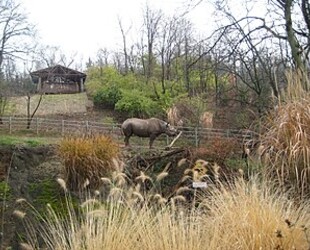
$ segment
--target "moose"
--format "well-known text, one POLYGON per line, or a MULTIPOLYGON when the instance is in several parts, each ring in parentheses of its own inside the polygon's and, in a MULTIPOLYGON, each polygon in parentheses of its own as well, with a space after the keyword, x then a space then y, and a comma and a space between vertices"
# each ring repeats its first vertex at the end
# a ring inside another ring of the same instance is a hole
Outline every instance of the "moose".
POLYGON ((149 137, 150 139, 149 143, 149 147, 152 148, 154 140, 160 135, 164 133, 168 135, 169 136, 173 136, 177 135, 178 131, 175 127, 172 126, 168 123, 162 120, 156 118, 144 119, 133 118, 129 118, 122 123, 121 128, 123 133, 125 137, 124 142, 125 142, 125 146, 129 146, 129 140, 132 135, 135 135, 139 137, 149 137))

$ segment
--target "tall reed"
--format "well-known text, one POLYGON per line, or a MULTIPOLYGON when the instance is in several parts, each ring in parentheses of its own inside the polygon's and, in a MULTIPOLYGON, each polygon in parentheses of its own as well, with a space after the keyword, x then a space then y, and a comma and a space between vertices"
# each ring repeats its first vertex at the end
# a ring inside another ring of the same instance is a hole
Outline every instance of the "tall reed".
POLYGON ((301 197, 310 196, 310 185, 309 187, 310 178, 310 96, 309 92, 305 91, 303 87, 300 74, 287 73, 288 86, 282 93, 277 105, 274 111, 267 115, 263 123, 263 132, 261 136, 261 143, 264 149, 264 154, 262 158, 265 163, 267 176, 276 181, 283 187, 287 189, 290 188, 298 193, 301 197))
MULTIPOLYGON (((253 178, 248 182, 238 178, 235 183, 212 190, 201 197, 202 203, 198 206, 187 206, 184 202, 185 198, 180 195, 174 197, 169 201, 160 201, 164 198, 159 194, 152 196, 157 203, 147 203, 147 197, 139 192, 139 186, 130 186, 116 187, 104 178, 105 184, 111 185, 108 199, 102 199, 99 193, 92 195, 81 204, 79 214, 75 213, 68 204, 70 213, 67 218, 60 218, 49 206, 47 210, 50 219, 43 221, 41 234, 48 249, 63 250, 97 249, 126 250, 136 249, 155 250, 176 249, 180 250, 217 249, 256 249, 306 249, 310 246, 306 236, 308 235, 307 229, 310 225, 310 208, 308 203, 295 204, 287 198, 286 194, 278 192, 273 186, 267 183, 261 183, 257 178, 253 178)), ((34 241, 30 240, 28 244, 33 247, 34 241)))

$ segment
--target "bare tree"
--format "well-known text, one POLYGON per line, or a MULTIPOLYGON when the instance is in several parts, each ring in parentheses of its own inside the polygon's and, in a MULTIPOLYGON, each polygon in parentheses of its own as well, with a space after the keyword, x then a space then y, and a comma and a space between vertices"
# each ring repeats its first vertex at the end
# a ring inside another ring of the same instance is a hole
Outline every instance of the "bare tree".
POLYGON ((175 31, 172 20, 168 20, 166 19, 162 21, 161 31, 161 37, 159 46, 159 53, 161 61, 161 79, 162 91, 163 95, 166 92, 165 81, 168 77, 167 70, 168 72, 169 65, 168 61, 170 61, 172 54, 171 52, 174 39, 175 31))
POLYGON ((142 65, 140 58, 142 56, 139 56, 139 44, 136 43, 130 46, 128 61, 130 70, 133 73, 137 72, 141 72, 140 67, 141 69, 141 63, 142 65))
POLYGON ((123 60, 121 53, 117 52, 114 52, 113 55, 113 63, 115 68, 120 72, 121 72, 123 63, 121 62, 123 62, 122 58, 123 60))
POLYGON ((33 36, 35 32, 34 26, 28 22, 27 16, 22 10, 20 4, 16 4, 14 0, 4 0, 0 2, 0 64, 0 73, 2 73, 2 69, 3 61, 8 57, 15 58, 19 57, 23 54, 27 54, 30 50, 29 45, 26 38, 33 36), (21 42, 24 38, 25 42, 21 42))
POLYGON ((2 124, 2 118, 3 116, 8 103, 8 97, 10 96, 10 92, 8 83, 6 81, 2 80, 0 82, 1 93, 0 91, 0 124, 2 124))
POLYGON ((283 18, 283 25, 286 32, 284 36, 279 35, 272 27, 265 26, 272 34, 279 38, 281 38, 288 42, 291 52, 291 56, 294 63, 296 69, 300 71, 302 74, 303 81, 305 90, 310 90, 310 86, 308 86, 308 75, 307 70, 308 70, 306 65, 310 63, 309 59, 310 47, 310 7, 309 0, 270 0, 269 3, 275 8, 280 10, 280 14, 283 18), (302 14, 302 18, 299 17, 300 13, 302 14))
POLYGON ((43 98, 43 94, 42 92, 39 96, 39 99, 35 107, 31 113, 31 102, 32 94, 31 92, 27 92, 26 94, 27 106, 27 129, 30 129, 31 123, 36 113, 39 108, 43 98))
POLYGON ((39 98, 32 111, 31 108, 31 100, 33 100, 33 98, 32 98, 36 93, 36 86, 33 87, 33 84, 30 79, 25 78, 24 80, 23 78, 23 88, 25 92, 26 97, 27 117, 27 124, 26 128, 29 129, 30 129, 31 123, 42 102, 44 93, 43 92, 39 93, 39 98))
MULTIPOLYGON (((262 86, 258 84, 267 82, 271 88, 274 95, 278 96, 278 91, 279 69, 283 73, 283 67, 294 67, 303 73, 303 80, 307 78, 307 68, 309 64, 309 55, 310 49, 309 41, 310 33, 309 29, 310 19, 310 13, 309 0, 268 0, 264 2, 266 9, 264 14, 260 16, 254 11, 258 2, 254 1, 244 0, 243 3, 244 9, 243 14, 235 14, 227 0, 209 0, 215 4, 217 17, 220 16, 225 19, 223 25, 219 24, 222 20, 218 20, 219 28, 214 34, 221 34, 216 42, 225 41, 226 45, 221 49, 226 52, 226 58, 232 58, 237 56, 239 63, 245 67, 248 65, 248 70, 255 74, 247 80, 249 87, 257 94, 261 93, 262 86), (258 77, 264 76, 264 81, 258 81, 258 77), (259 74, 254 72, 259 67, 259 74), (291 61, 291 65, 287 64, 291 61)), ((308 81, 306 80, 304 87, 307 91, 310 88, 307 85, 308 81)), ((260 0, 258 4, 263 4, 260 0)), ((241 72, 236 71, 236 75, 241 72)))
POLYGON ((148 83, 153 74, 154 66, 155 62, 154 47, 156 39, 158 36, 158 28, 161 20, 163 16, 163 14, 161 10, 152 10, 149 5, 146 5, 144 16, 144 23, 147 41, 146 40, 147 46, 147 64, 146 79, 147 83, 148 83))
POLYGON ((32 61, 33 61, 35 65, 35 69, 39 69, 45 67, 51 67, 60 64, 66 67, 70 67, 73 63, 77 54, 77 52, 72 52, 71 54, 67 55, 57 46, 45 45, 38 45, 34 53, 32 61))
POLYGON ((37 86, 33 83, 31 78, 29 76, 29 70, 28 70, 23 73, 20 73, 14 77, 12 76, 9 82, 10 95, 16 96, 25 97, 26 101, 26 109, 27 123, 26 128, 29 129, 32 121, 42 102, 44 93, 43 92, 39 93, 37 93, 37 86), (36 103, 33 102, 35 102, 33 98, 34 96, 38 96, 38 99, 36 103), (30 104, 33 103, 33 105, 30 104))
POLYGON ((183 70, 184 80, 185 86, 190 96, 194 95, 195 90, 194 89, 192 84, 190 75, 194 68, 193 68, 202 57, 200 57, 202 56, 197 54, 197 50, 196 50, 200 43, 194 40, 192 25, 190 22, 185 20, 184 24, 183 22, 183 27, 181 35, 179 39, 182 39, 180 43, 179 42, 179 46, 183 47, 183 67, 182 65, 183 70))
POLYGON ((9 98, 17 92, 15 91, 21 89, 15 85, 18 80, 18 77, 20 73, 17 68, 14 58, 8 57, 6 57, 2 64, 2 77, 0 80, 0 123, 2 123, 2 118, 5 112, 7 106, 9 102, 9 98))
POLYGON ((172 80, 172 68, 173 60, 182 54, 178 53, 178 48, 182 47, 182 45, 186 39, 183 35, 184 35, 184 31, 190 31, 190 23, 184 19, 176 16, 171 17, 162 18, 162 23, 161 21, 159 32, 158 47, 161 66, 161 77, 162 93, 165 93, 166 89, 165 82, 167 80, 172 80))
POLYGON ((103 75, 103 68, 109 65, 109 59, 110 53, 107 48, 102 48, 98 50, 96 56, 97 57, 96 60, 95 64, 100 67, 100 77, 104 76, 103 75))
POLYGON ((125 66, 124 64, 125 70, 125 74, 129 73, 128 72, 129 67, 128 64, 129 58, 128 60, 127 43, 126 36, 128 32, 131 28, 130 26, 126 31, 125 31, 122 24, 121 19, 122 18, 118 17, 118 23, 121 31, 123 43, 124 62, 125 66))

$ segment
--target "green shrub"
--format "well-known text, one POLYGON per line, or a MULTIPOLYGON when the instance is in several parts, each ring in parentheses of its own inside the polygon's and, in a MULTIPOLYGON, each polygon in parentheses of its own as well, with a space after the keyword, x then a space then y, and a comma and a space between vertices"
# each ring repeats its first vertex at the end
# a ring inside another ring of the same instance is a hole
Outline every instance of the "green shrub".
POLYGON ((114 84, 118 85, 121 82, 122 76, 115 68, 111 67, 92 67, 87 70, 87 80, 86 84, 87 90, 91 95, 94 95, 101 87, 110 85, 114 84))
MULTIPOLYGON (((52 208, 59 214, 66 215, 68 211, 67 212, 66 203, 66 198, 63 194, 62 190, 60 188, 58 183, 51 179, 43 179, 45 180, 41 180, 34 183, 29 183, 28 189, 30 194, 33 199, 33 203, 36 208, 39 212, 44 212, 48 203, 51 208, 52 208)), ((77 203, 78 202, 71 198, 71 202, 75 202, 77 203)), ((71 204, 75 207, 76 207, 76 204, 71 204)))
POLYGON ((100 106, 105 106, 110 108, 114 108, 115 104, 122 98, 122 94, 120 89, 115 85, 110 86, 102 87, 98 92, 97 91, 94 97, 94 104, 100 106))
POLYGON ((158 105, 150 98, 145 96, 142 91, 135 90, 131 90, 133 91, 123 91, 123 94, 121 99, 116 103, 115 108, 116 110, 126 114, 130 117, 146 117, 154 115, 155 113, 159 111, 158 109, 158 105))

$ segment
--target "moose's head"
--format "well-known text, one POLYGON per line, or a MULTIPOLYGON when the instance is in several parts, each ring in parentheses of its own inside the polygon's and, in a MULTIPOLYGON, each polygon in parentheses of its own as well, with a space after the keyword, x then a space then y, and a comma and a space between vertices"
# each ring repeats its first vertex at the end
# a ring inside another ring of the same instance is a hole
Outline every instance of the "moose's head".
POLYGON ((165 130, 164 132, 169 136, 176 136, 178 133, 178 129, 171 125, 167 122, 165 125, 165 130))

